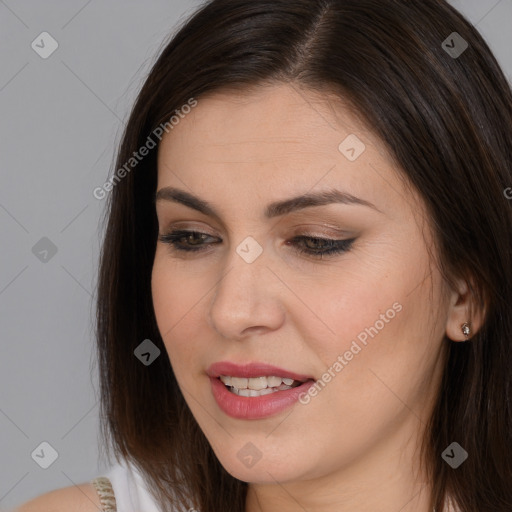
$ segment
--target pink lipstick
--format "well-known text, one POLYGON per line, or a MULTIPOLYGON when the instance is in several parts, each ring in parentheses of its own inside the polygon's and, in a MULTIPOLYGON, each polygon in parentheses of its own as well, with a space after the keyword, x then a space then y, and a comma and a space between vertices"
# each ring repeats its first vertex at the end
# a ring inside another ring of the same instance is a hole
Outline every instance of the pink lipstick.
POLYGON ((301 374, 263 363, 250 363, 241 365, 226 361, 212 364, 206 372, 210 378, 212 393, 221 410, 231 417, 242 419, 262 419, 279 413, 297 402, 302 393, 306 393, 309 388, 315 381, 313 377, 301 374), (257 395, 255 396, 243 396, 244 394, 257 395))

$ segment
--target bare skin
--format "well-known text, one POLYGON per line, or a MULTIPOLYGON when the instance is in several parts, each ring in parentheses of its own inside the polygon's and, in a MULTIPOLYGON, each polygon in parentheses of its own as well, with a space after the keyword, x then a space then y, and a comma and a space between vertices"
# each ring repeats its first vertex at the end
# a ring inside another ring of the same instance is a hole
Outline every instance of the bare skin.
POLYGON ((12 512, 66 512, 70 511, 83 512, 97 512, 102 510, 102 506, 97 491, 91 483, 82 483, 82 484, 70 486, 63 488, 54 490, 36 497, 15 508, 12 512))
MULTIPOLYGON (((469 298, 466 284, 461 281, 455 290, 448 288, 426 250, 431 241, 422 199, 405 188, 383 144, 341 103, 327 103, 325 97, 289 84, 269 87, 241 95, 225 92, 198 99, 198 105, 163 138, 158 157, 158 188, 177 187, 210 202, 219 213, 220 220, 174 202, 159 199, 156 205, 160 235, 178 228, 206 233, 207 250, 195 254, 172 250, 171 245, 158 241, 152 276, 153 303, 158 324, 175 373, 187 403, 223 466, 232 476, 250 483, 246 504, 246 512, 375 512, 431 512, 429 485, 419 465, 419 440, 430 413, 441 374, 443 335, 454 341, 464 341, 460 326, 469 319, 469 298), (261 361, 320 379, 366 328, 383 325, 367 342, 307 405, 299 403, 274 416, 257 420, 234 419, 224 413, 213 398, 206 370, 211 363, 225 359, 239 363, 261 361), (372 203, 376 207, 339 203, 307 208, 272 219, 263 217, 268 203, 331 188, 339 189, 372 203), (322 238, 355 240, 348 251, 318 259, 295 251, 286 241, 303 234, 322 238), (367 146, 358 158, 351 162, 337 146, 353 133, 367 146), (263 252, 249 264, 235 250, 250 235, 262 248, 263 252), (250 441, 263 455, 253 467, 246 467, 236 453, 250 441), (391 319, 388 312, 394 303, 402 306, 391 319)), ((480 328, 480 318, 471 318, 473 334, 480 328)))

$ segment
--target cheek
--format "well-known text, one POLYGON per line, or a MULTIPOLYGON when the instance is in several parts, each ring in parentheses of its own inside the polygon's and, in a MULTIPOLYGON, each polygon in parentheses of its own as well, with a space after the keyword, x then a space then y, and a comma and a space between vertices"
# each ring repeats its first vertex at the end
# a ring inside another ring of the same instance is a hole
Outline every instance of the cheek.
MULTIPOLYGON (((430 315, 432 303, 431 291, 432 277, 426 279, 428 262, 422 253, 412 250, 407 252, 407 257, 397 251, 385 258, 383 251, 380 258, 374 258, 373 266, 350 260, 338 276, 309 287, 307 305, 314 314, 304 315, 300 321, 301 328, 311 347, 326 371, 330 368, 335 375, 344 374, 344 385, 350 385, 359 390, 370 377, 378 386, 377 379, 368 369, 380 370, 389 378, 389 382, 397 382, 400 386, 411 377, 414 372, 424 372, 429 359, 435 356, 433 346, 437 341, 429 338, 433 320, 430 315), (343 360, 340 364, 339 355, 343 360)), ((437 281, 434 286, 434 301, 436 296, 437 281)), ((327 380, 329 375, 323 374, 327 380)))
POLYGON ((429 352, 427 341, 421 335, 421 316, 425 307, 425 299, 430 282, 426 283, 425 288, 407 296, 410 290, 406 283, 399 287, 395 281, 393 287, 381 284, 370 293, 362 287, 355 293, 335 293, 325 296, 318 314, 336 333, 330 333, 326 327, 316 330, 305 320, 302 326, 308 325, 312 351, 321 364, 316 366, 325 372, 319 376, 318 392, 305 400, 303 425, 299 427, 306 438, 309 434, 308 430, 322 417, 324 422, 322 429, 324 438, 335 437, 340 432, 346 433, 345 439, 339 441, 339 454, 351 454, 355 447, 361 448, 379 438, 386 431, 391 430, 410 413, 409 408, 421 410, 425 392, 424 380, 434 362, 434 351, 429 352))
POLYGON ((190 315, 194 315, 194 310, 198 310, 203 299, 209 288, 206 275, 200 275, 187 269, 186 264, 177 259, 171 258, 166 252, 166 248, 158 245, 153 266, 151 284, 154 311, 160 332, 164 339, 181 327, 189 322, 190 315))
POLYGON ((335 273, 323 281, 317 281, 315 286, 309 286, 306 294, 304 293, 309 311, 302 315, 300 322, 305 335, 315 345, 315 351, 325 365, 330 365, 335 361, 338 355, 350 350, 355 340, 363 348, 369 344, 368 340, 385 337, 381 333, 389 332, 392 324, 400 324, 403 306, 400 302, 404 295, 403 291, 407 286, 393 277, 388 268, 372 269, 372 271, 359 268, 358 270, 335 273))
POLYGON ((180 368, 189 362, 197 352, 197 341, 201 339, 190 330, 195 326, 200 325, 198 316, 201 305, 201 300, 207 291, 204 287, 204 282, 197 277, 187 276, 170 258, 163 255, 159 255, 157 250, 152 272, 151 286, 154 312, 158 328, 166 348, 175 373, 180 373, 180 368), (189 343, 192 338, 195 344, 189 343))

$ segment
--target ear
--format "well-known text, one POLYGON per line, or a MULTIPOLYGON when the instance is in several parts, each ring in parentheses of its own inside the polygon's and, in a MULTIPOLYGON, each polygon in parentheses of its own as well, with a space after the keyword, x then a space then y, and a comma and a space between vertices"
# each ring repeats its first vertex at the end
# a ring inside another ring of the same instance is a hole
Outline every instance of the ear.
POLYGON ((478 303, 474 290, 474 286, 468 286, 468 281, 464 279, 458 279, 456 289, 450 292, 449 298, 448 314, 446 328, 446 335, 453 341, 466 341, 472 338, 480 329, 485 318, 486 310, 485 305, 478 303), (469 324, 470 331, 467 339, 463 332, 462 325, 465 323, 469 324))

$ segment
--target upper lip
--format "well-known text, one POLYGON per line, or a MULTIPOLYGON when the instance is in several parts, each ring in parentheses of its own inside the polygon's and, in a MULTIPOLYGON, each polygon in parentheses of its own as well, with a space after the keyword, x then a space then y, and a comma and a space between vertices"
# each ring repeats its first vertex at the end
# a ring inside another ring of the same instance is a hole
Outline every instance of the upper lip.
POLYGON ((244 364, 239 364, 228 361, 222 361, 211 364, 206 373, 211 377, 217 378, 221 375, 244 378, 250 378, 264 376, 275 376, 294 379, 295 380, 304 382, 310 379, 313 379, 313 377, 297 373, 272 365, 260 362, 252 362, 244 364))

